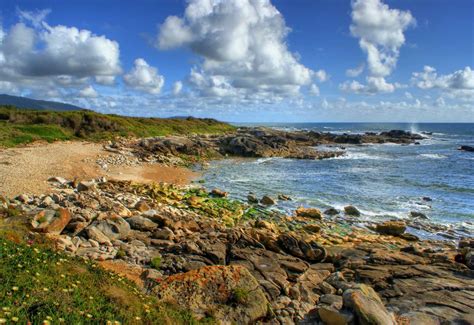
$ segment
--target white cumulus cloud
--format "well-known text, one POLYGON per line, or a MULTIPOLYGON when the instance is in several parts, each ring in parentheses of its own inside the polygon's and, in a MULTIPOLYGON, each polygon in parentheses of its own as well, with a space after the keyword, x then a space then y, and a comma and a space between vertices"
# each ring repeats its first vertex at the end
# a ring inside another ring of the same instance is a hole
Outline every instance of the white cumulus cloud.
POLYGON ((183 83, 180 81, 178 81, 173 84, 173 88, 172 92, 175 96, 181 93, 183 87, 183 83))
POLYGON ((363 72, 365 68, 365 63, 364 65, 363 63, 358 66, 354 68, 346 70, 346 75, 353 78, 358 76, 363 72))
MULTIPOLYGON (((353 36, 359 39, 359 45, 363 51, 367 54, 367 66, 369 74, 365 88, 371 92, 392 92, 398 87, 394 84, 389 83, 384 79, 391 74, 395 67, 399 57, 400 49, 405 42, 405 38, 404 31, 409 27, 416 24, 416 20, 409 11, 404 11, 391 8, 380 0, 352 0, 352 7, 350 31, 353 36)), ((355 76, 361 73, 357 70, 349 70, 347 74, 355 76)))
POLYGON ((94 98, 98 97, 98 95, 97 91, 90 85, 79 91, 78 95, 79 97, 90 98, 94 98))
POLYGON ((160 27, 156 44, 161 49, 184 47, 189 49, 204 60, 192 70, 189 77, 190 85, 203 96, 237 97, 243 99, 252 97, 260 99, 298 94, 301 87, 310 85, 313 78, 322 82, 328 78, 326 72, 322 70, 315 72, 299 63, 297 56, 288 49, 286 41, 289 30, 281 13, 267 0, 190 0, 182 17, 169 16, 160 27))
POLYGON ((435 68, 428 66, 424 66, 423 72, 414 72, 412 75, 412 80, 416 86, 422 89, 427 89, 438 88, 446 90, 474 90, 474 71, 468 66, 461 70, 458 70, 450 74, 444 75, 438 75, 435 68))
POLYGON ((159 74, 157 69, 151 66, 142 58, 139 58, 134 61, 134 66, 129 73, 125 74, 123 78, 126 84, 131 88, 151 94, 159 94, 164 84, 165 80, 163 76, 159 74))

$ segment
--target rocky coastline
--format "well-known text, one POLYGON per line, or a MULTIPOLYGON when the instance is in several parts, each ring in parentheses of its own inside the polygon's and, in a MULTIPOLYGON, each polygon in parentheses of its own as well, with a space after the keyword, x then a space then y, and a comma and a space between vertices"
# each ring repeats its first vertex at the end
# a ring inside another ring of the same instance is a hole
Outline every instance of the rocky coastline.
MULTIPOLYGON (((290 216, 267 209, 273 199, 249 197, 249 202, 233 201, 221 190, 208 191, 196 185, 146 184, 101 179, 69 180, 54 176, 48 180, 55 191, 41 195, 21 195, 14 198, 1 200, 1 213, 6 225, 21 221, 29 230, 31 238, 46 237, 61 251, 86 259, 123 274, 141 286, 144 292, 187 309, 198 319, 206 317, 223 324, 467 324, 474 323, 474 238, 463 239, 456 245, 447 241, 422 240, 406 232, 407 223, 399 221, 388 221, 362 228, 357 225, 358 207, 348 206, 342 211, 331 209, 323 212, 313 208, 299 208, 290 216)), ((258 157, 282 157, 300 159, 325 159, 344 152, 317 151, 317 145, 345 145, 392 142, 402 144, 414 144, 423 137, 402 131, 392 131, 379 134, 341 135, 311 132, 289 132, 266 129, 243 128, 231 134, 214 136, 163 137, 109 142, 104 147, 114 158, 96 161, 104 169, 108 164, 159 163, 170 165, 184 165, 227 156, 258 157)), ((421 215, 413 215, 414 219, 422 219, 421 215)))

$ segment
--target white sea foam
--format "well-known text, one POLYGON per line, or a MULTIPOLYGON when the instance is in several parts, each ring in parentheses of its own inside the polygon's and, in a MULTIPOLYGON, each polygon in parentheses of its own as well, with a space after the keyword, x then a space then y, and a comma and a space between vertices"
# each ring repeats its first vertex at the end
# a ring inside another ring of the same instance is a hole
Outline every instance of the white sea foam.
POLYGON ((440 154, 420 154, 419 156, 426 158, 433 159, 446 159, 447 157, 447 156, 440 154))
POLYGON ((344 160, 394 160, 387 157, 380 156, 372 154, 369 154, 361 152, 352 152, 348 151, 343 155, 337 157, 331 158, 329 159, 344 160))

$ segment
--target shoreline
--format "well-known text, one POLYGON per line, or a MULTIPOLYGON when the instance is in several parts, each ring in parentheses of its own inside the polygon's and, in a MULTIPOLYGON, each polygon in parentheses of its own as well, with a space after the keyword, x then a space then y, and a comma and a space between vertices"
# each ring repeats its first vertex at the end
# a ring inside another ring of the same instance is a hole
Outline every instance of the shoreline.
MULTIPOLYGON (((193 183, 182 185, 147 183, 121 174, 128 180, 110 180, 101 176, 78 180, 52 175, 48 177, 48 186, 53 190, 39 195, 24 195, 0 201, 0 230, 5 231, 12 224, 21 223, 27 239, 34 242, 49 241, 58 250, 119 273, 141 286, 144 293, 154 295, 161 303, 171 303, 189 311, 198 319, 210 317, 218 323, 233 322, 284 324, 311 323, 319 322, 348 324, 363 321, 360 315, 366 314, 384 324, 407 324, 421 322, 472 322, 474 293, 474 239, 463 239, 457 246, 447 241, 421 240, 405 232, 408 224, 398 221, 378 222, 369 230, 357 226, 360 213, 354 206, 346 206, 337 218, 332 210, 322 211, 315 208, 298 208, 289 215, 276 213, 268 209, 273 198, 252 198, 252 203, 229 199, 227 193, 217 189, 209 191, 193 183)), ((216 157, 216 143, 231 151, 250 141, 281 141, 280 135, 255 132, 259 135, 229 138, 169 137, 104 143, 98 156, 87 156, 82 162, 103 170, 164 166, 162 172, 176 171, 175 166, 190 166, 226 156, 222 153, 216 157)), ((316 153, 298 149, 299 145, 288 140, 292 147, 263 148, 259 153, 272 157, 278 153, 286 157, 321 157, 316 153)), ((167 176, 150 173, 148 177, 167 176)))

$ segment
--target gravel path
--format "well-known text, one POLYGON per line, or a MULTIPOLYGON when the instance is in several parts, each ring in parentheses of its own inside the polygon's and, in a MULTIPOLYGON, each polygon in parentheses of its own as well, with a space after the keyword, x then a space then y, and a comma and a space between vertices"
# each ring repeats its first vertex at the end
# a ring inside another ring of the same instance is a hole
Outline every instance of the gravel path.
POLYGON ((191 171, 183 168, 166 167, 161 165, 123 166, 113 166, 107 171, 100 168, 95 162, 98 157, 110 154, 104 151, 101 144, 75 141, 73 142, 58 142, 50 144, 36 143, 22 148, 0 149, 0 195, 11 197, 24 193, 29 194, 38 194, 45 193, 51 190, 47 179, 54 176, 58 176, 68 179, 89 179, 104 176, 110 179, 116 179, 146 182, 152 181, 183 184, 189 182, 194 175, 191 171))

